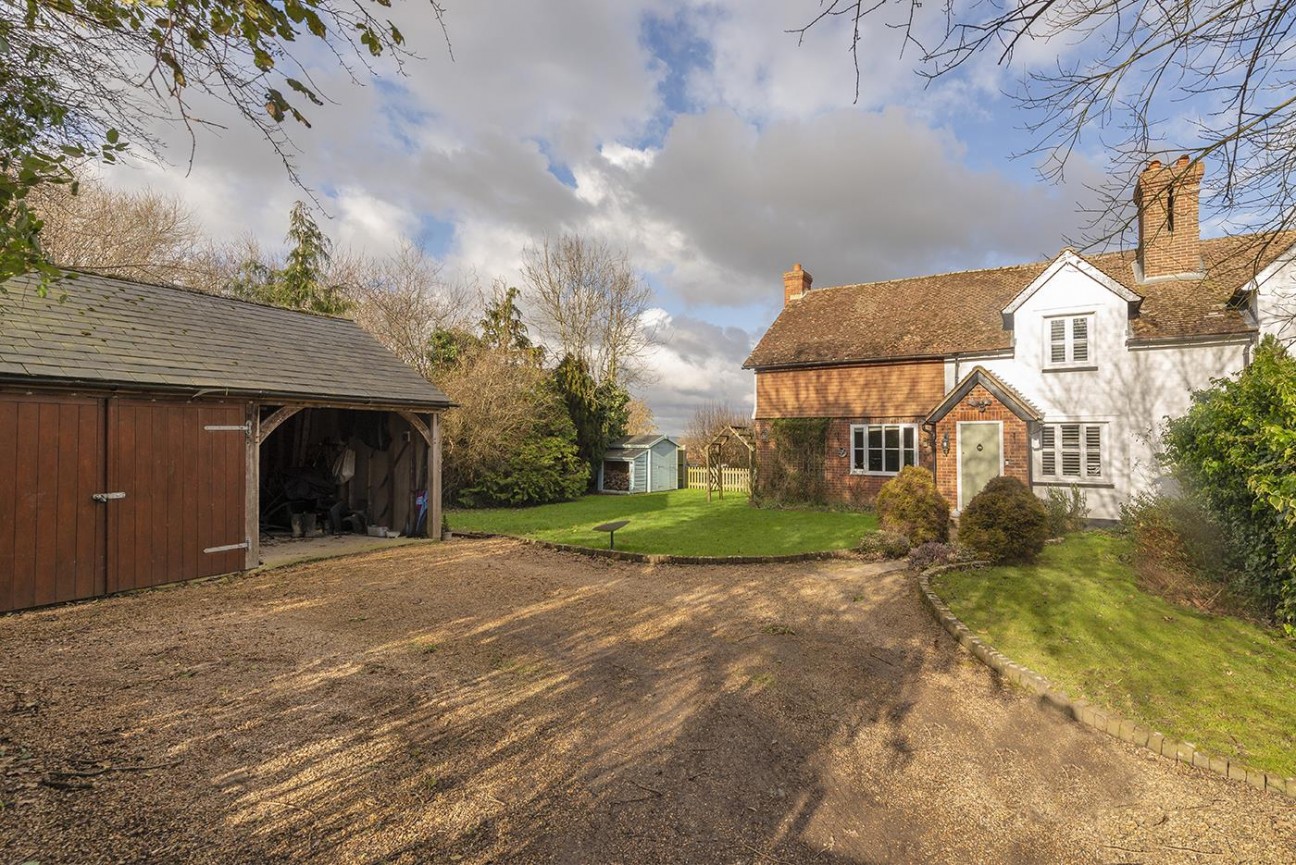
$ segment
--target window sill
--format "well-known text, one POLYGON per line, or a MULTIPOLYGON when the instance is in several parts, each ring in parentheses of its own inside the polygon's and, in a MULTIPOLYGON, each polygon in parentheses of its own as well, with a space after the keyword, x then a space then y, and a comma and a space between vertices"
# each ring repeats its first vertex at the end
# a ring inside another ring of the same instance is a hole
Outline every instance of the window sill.
POLYGON ((853 476, 872 477, 896 477, 900 472, 870 471, 851 469, 849 473, 853 476))
POLYGON ((1080 372, 1093 372, 1100 368, 1096 365, 1050 365, 1042 367, 1042 372, 1049 373, 1080 372))
POLYGON ((1111 480, 1105 479, 1094 480, 1051 478, 1036 478, 1031 480, 1033 486, 1068 487, 1073 486, 1089 488, 1102 488, 1115 489, 1115 484, 1111 480))

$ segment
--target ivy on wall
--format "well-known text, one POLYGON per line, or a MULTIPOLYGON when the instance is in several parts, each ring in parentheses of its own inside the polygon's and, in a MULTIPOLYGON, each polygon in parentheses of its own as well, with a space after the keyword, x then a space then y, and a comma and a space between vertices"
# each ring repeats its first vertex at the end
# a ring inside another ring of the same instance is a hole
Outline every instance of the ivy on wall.
POLYGON ((762 506, 795 505, 827 505, 827 488, 825 478, 825 465, 827 441, 831 420, 827 418, 784 418, 770 421, 771 447, 765 452, 758 468, 754 502, 762 506))

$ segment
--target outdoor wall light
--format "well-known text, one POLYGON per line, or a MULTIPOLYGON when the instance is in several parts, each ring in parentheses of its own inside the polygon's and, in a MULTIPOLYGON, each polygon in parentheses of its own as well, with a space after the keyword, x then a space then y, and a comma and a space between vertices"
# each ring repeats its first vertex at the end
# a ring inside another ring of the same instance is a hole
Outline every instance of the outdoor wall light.
POLYGON ((948 455, 950 447, 950 439, 948 429, 942 434, 941 445, 941 450, 943 455, 948 455))
POLYGON ((847 448, 843 447, 838 449, 838 454, 839 458, 845 458, 848 452, 847 448))

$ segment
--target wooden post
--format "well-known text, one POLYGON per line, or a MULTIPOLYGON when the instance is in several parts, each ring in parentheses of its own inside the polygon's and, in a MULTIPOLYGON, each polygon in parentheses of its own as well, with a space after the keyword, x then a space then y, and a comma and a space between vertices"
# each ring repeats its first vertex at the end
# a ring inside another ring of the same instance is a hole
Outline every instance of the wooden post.
POLYGON ((260 403, 253 402, 248 404, 245 467, 245 528, 247 545, 245 559, 245 569, 253 569, 259 566, 259 526, 260 522, 259 505, 260 449, 260 403))
POLYGON ((706 448, 706 461, 705 459, 706 475, 707 503, 711 503, 711 490, 712 486, 711 479, 711 447, 709 442, 706 448))
POLYGON ((442 483, 441 462, 442 458, 441 435, 441 412, 433 412, 430 416, 430 440, 428 464, 427 468, 428 474, 427 496, 428 506, 428 537, 440 540, 442 536, 442 483))

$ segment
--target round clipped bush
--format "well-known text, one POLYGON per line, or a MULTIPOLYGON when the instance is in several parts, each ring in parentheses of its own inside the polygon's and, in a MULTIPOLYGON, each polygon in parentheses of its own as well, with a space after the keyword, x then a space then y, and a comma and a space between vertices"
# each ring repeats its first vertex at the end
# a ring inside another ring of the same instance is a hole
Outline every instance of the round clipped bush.
POLYGON ((958 542, 977 559, 994 563, 1028 563, 1033 561, 1043 549, 1049 534, 1047 513, 1041 501, 1018 479, 1000 476, 990 481, 968 504, 959 518, 958 542))
POLYGON ((934 476, 929 470, 916 466, 907 466, 879 490, 875 504, 883 529, 905 535, 913 546, 931 542, 945 543, 949 537, 950 505, 937 490, 934 476))

